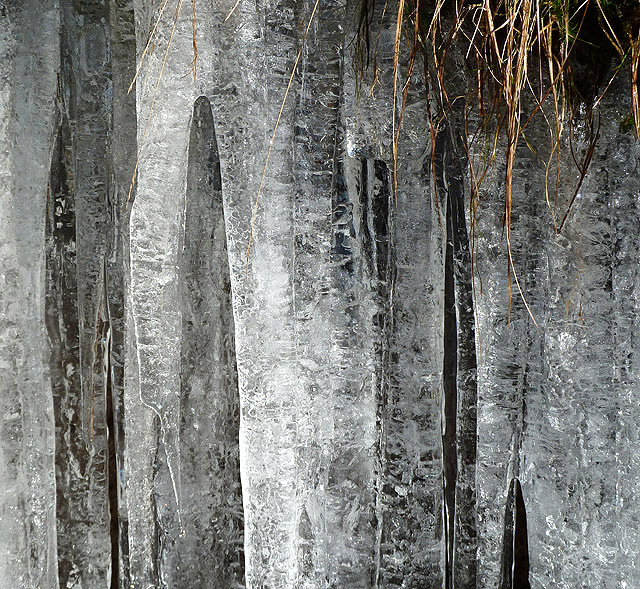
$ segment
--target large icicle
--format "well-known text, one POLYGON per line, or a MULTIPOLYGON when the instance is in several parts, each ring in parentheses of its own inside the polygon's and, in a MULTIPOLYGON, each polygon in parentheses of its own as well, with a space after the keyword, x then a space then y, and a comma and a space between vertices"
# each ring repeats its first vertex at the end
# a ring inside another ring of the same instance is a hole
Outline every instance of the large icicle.
MULTIPOLYGON (((529 522, 532 588, 554 585, 563 589, 582 585, 592 587, 632 587, 638 584, 636 537, 638 526, 638 473, 634 457, 637 437, 629 428, 629 423, 636 420, 634 351, 630 334, 635 327, 624 319, 636 316, 637 258, 637 184, 638 146, 633 137, 620 134, 619 124, 626 112, 619 97, 629 90, 620 80, 603 99, 601 112, 596 112, 591 135, 584 121, 573 136, 573 154, 580 163, 594 134, 600 132, 591 165, 561 235, 546 246, 548 282, 543 347, 545 381, 540 391, 528 401, 523 444, 524 463, 521 477, 529 522)), ((568 181, 559 201, 563 215, 578 177, 568 153, 562 169, 568 181)))
POLYGON ((126 205, 130 210, 130 273, 128 284, 129 322, 137 363, 137 375, 130 380, 125 395, 125 421, 128 434, 126 467, 131 581, 132 587, 166 586, 164 563, 183 527, 179 492, 180 484, 179 441, 181 316, 179 304, 179 280, 178 263, 181 241, 186 180, 189 128, 194 92, 192 81, 184 75, 190 73, 193 58, 191 11, 181 10, 182 2, 173 2, 165 12, 148 1, 135 2, 139 59, 159 18, 152 40, 155 49, 146 53, 141 75, 137 81, 138 144, 137 191, 126 205))
MULTIPOLYGON (((289 587, 295 577, 293 523, 295 492, 291 484, 296 480, 289 469, 293 462, 286 450, 293 447, 290 428, 282 427, 289 419, 291 394, 286 392, 291 383, 290 320, 286 311, 290 298, 284 265, 285 259, 282 227, 286 225, 286 196, 281 185, 277 199, 273 199, 272 180, 275 173, 285 180, 279 153, 287 146, 280 137, 276 142, 262 200, 266 209, 261 208, 252 250, 252 269, 246 274, 246 252, 252 205, 255 199, 269 139, 293 60, 292 12, 286 8, 240 3, 231 17, 224 22, 235 2, 227 1, 200 7, 201 36, 217 40, 215 44, 200 43, 198 85, 202 93, 211 97, 219 149, 235 322, 239 388, 241 409, 240 450, 245 526, 246 582, 249 587, 289 587), (278 35, 270 40, 269 50, 284 56, 267 62, 270 53, 265 53, 264 21, 267 17, 278 23, 278 35), (256 273, 255 256, 265 259, 256 273)), ((287 137, 289 107, 282 122, 281 132, 287 137)))
MULTIPOLYGON (((621 82, 612 85, 591 130, 577 118, 572 157, 567 151, 560 161, 559 193, 556 199, 551 181, 549 207, 545 203, 545 163, 522 146, 514 171, 512 251, 516 273, 540 331, 534 325, 521 299, 514 293, 508 322, 506 245, 498 241, 504 184, 497 176, 503 169, 486 179, 477 219, 478 271, 476 298, 480 355, 479 386, 479 419, 480 557, 482 586, 495 587, 498 582, 504 518, 501 506, 505 504, 510 479, 519 478, 527 514, 531 588, 554 587, 568 588, 577 586, 630 587, 637 583, 634 531, 637 527, 637 482, 632 449, 638 439, 627 426, 633 412, 630 394, 636 384, 633 344, 635 293, 638 282, 636 233, 627 228, 638 225, 634 170, 639 158, 631 137, 620 136, 619 123, 625 115, 618 101, 625 89, 621 82), (560 235, 554 232, 553 212, 559 225, 580 179, 578 167, 598 129, 600 135, 590 167, 560 235)), ((527 130, 527 139, 543 156, 551 151, 544 121, 538 121, 527 130)))
MULTIPOLYGON (((314 2, 261 3, 257 9, 241 3, 227 23, 215 23, 216 38, 220 38, 218 85, 213 96, 222 165, 223 192, 232 214, 227 215, 236 320, 238 359, 242 413, 241 446, 248 587, 372 586, 376 540, 375 479, 377 436, 377 395, 374 339, 377 287, 372 288, 369 261, 360 263, 361 235, 372 235, 368 225, 351 236, 351 215, 371 193, 361 193, 361 160, 345 161, 340 128, 344 120, 339 112, 345 44, 343 3, 319 4, 303 50, 303 55, 275 139, 257 214, 247 278, 245 274, 245 257, 250 218, 275 121, 314 2)), ((364 162, 367 174, 374 169, 374 161, 364 162)))
POLYGON ((26 587, 57 587, 53 411, 48 371, 48 345, 45 327, 45 273, 44 240, 47 186, 55 111, 56 73, 59 63, 59 11, 57 6, 27 0, 0 3, 0 78, 0 211, 3 237, 0 246, 0 361, 3 373, 0 389, 2 425, 0 437, 0 578, 4 582, 26 587))
MULTIPOLYGON (((343 2, 326 2, 318 8, 318 24, 306 40, 296 121, 295 163, 297 187, 294 209, 294 264, 293 269, 296 369, 300 385, 298 408, 297 470, 299 495, 303 501, 298 507, 298 562, 301 587, 342 586, 369 588, 374 584, 377 521, 375 499, 377 428, 376 419, 379 391, 376 338, 382 330, 376 329, 374 317, 388 307, 388 295, 379 307, 377 299, 379 269, 386 282, 387 254, 375 255, 389 244, 389 234, 377 235, 382 226, 388 231, 390 193, 387 167, 380 161, 376 174, 374 160, 347 159, 344 143, 343 83, 347 37, 342 25, 351 15, 343 2)), ((308 18, 313 2, 305 2, 307 10, 301 11, 301 22, 308 18)))
MULTIPOLYGON (((378 84, 370 96, 367 90, 372 82, 371 72, 360 80, 355 80, 348 66, 345 96, 345 133, 349 156, 363 156, 368 209, 359 212, 361 233, 370 235, 371 244, 360 252, 373 265, 371 284, 374 289, 374 354, 378 409, 378 441, 377 500, 378 540, 374 586, 387 588, 442 585, 441 548, 442 456, 440 434, 440 397, 442 365, 443 242, 444 236, 432 181, 432 144, 425 109, 426 101, 421 59, 416 62, 404 105, 398 97, 396 120, 403 109, 398 139, 397 162, 397 193, 394 189, 394 165, 391 146, 393 110, 393 75, 395 16, 391 10, 382 20, 384 6, 381 2, 369 19, 381 26, 380 37, 373 27, 371 41, 377 45, 378 84)), ((401 52, 399 79, 405 78, 408 56, 401 52)))
MULTIPOLYGON (((317 539, 309 546, 309 517, 298 506, 313 505, 314 529, 322 525, 319 512, 309 491, 309 483, 297 476, 303 454, 318 453, 311 443, 313 432, 308 429, 316 408, 307 402, 314 393, 310 384, 303 395, 296 352, 296 323, 303 324, 294 315, 295 288, 293 247, 296 173, 293 152, 295 100, 299 86, 295 81, 276 135, 258 209, 247 275, 246 254, 252 212, 272 133, 300 44, 299 24, 312 14, 305 3, 281 2, 240 3, 229 21, 223 22, 235 2, 224 2, 212 13, 210 34, 221 40, 215 50, 216 69, 211 90, 220 148, 223 193, 229 212, 226 219, 233 290, 241 413, 240 447, 245 524, 246 581, 248 587, 288 588, 301 585, 305 574, 317 575, 315 568, 325 560, 326 548, 317 539), (318 547, 313 563, 307 555, 318 547)), ((322 213, 312 206, 308 222, 322 222, 322 213)), ((307 337, 298 337, 298 345, 307 350, 311 347, 307 337)), ((326 239, 326 230, 313 239, 326 239)), ((313 365, 309 364, 306 370, 313 374, 313 365)), ((329 194, 325 193, 327 211, 329 194)), ((319 264, 321 274, 326 266, 319 264)))
MULTIPOLYGON (((511 302, 508 296, 508 256, 506 243, 500 240, 504 207, 504 166, 497 163, 483 185, 480 204, 474 223, 476 273, 474 277, 478 351, 478 453, 479 583, 486 587, 496 587, 499 581, 504 525, 504 508, 511 479, 520 477, 523 463, 522 443, 526 415, 533 398, 540 395, 543 378, 542 340, 513 282, 511 302)), ((517 154, 513 197, 511 250, 516 274, 536 320, 543 327, 546 320, 547 259, 543 245, 551 239, 552 224, 544 198, 545 165, 531 163, 532 158, 524 144, 517 154)), ((536 138, 541 150, 549 141, 543 130, 536 138)), ((529 129, 528 136, 530 142, 539 133, 540 129, 529 129)), ((525 502, 529 501, 527 483, 523 482, 525 502)))

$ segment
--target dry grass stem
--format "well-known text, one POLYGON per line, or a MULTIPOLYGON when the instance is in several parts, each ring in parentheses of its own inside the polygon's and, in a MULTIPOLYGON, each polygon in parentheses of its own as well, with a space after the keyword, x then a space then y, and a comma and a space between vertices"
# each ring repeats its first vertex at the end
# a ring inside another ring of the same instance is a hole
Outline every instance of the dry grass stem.
MULTIPOLYGON (((398 146, 404 113, 417 55, 421 52, 425 60, 424 81, 427 97, 427 115, 433 144, 442 119, 463 116, 464 135, 462 139, 471 187, 470 214, 470 238, 473 267, 475 263, 476 218, 480 203, 481 186, 496 159, 501 137, 505 138, 504 156, 505 161, 504 230, 507 252, 507 266, 510 315, 512 282, 533 322, 537 326, 515 268, 512 247, 512 222, 514 167, 518 156, 520 137, 545 166, 545 199, 555 231, 562 231, 589 169, 599 134, 593 123, 593 115, 625 62, 629 63, 631 82, 631 114, 637 136, 640 142, 640 24, 638 10, 628 3, 629 19, 625 20, 619 5, 608 0, 486 0, 472 2, 460 0, 447 4, 440 0, 433 6, 418 0, 397 0, 394 26, 392 144, 394 193, 397 199, 398 173, 398 146), (575 161, 580 176, 560 220, 558 215, 562 164, 569 131, 569 144, 575 121, 579 118, 586 121, 588 142, 584 158, 575 161), (594 80, 590 91, 596 94, 590 99, 580 94, 576 80, 579 61, 590 54, 598 62, 609 56, 620 61, 602 90, 594 80), (451 94, 450 73, 445 73, 453 41, 461 36, 468 42, 464 59, 475 63, 472 88, 462 97, 458 88, 451 94), (550 129, 549 155, 541 155, 525 136, 525 130, 538 114, 550 129), (402 40, 405 36, 409 42, 404 79, 400 79, 402 40), (434 116, 430 104, 435 99, 441 114, 434 116), (454 106, 463 97, 466 101, 463 109, 454 106), (594 30, 601 30, 596 39, 590 36, 594 30), (436 95, 430 85, 432 79, 435 83, 436 95), (478 127, 470 128, 472 118, 478 127), (469 115, 476 111, 480 119, 469 115)), ((367 10, 372 8, 374 0, 363 0, 367 10)), ((436 190, 435 201, 440 222, 440 207, 436 190)), ((373 88, 378 80, 377 68, 373 75, 373 88)), ((436 174, 432 152, 431 173, 436 174)))
POLYGON ((246 253, 246 276, 248 279, 249 261, 259 203, 264 184, 272 150, 279 125, 300 59, 305 46, 307 36, 309 31, 319 4, 320 0, 316 0, 300 43, 300 47, 297 54, 280 107, 269 145, 256 197, 254 204, 246 253))

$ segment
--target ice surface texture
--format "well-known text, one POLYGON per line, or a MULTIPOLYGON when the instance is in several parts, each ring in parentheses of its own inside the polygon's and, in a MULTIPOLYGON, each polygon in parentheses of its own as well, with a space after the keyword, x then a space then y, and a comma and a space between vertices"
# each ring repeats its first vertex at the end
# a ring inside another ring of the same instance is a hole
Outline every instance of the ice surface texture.
POLYGON ((49 367, 49 343, 45 326, 46 302, 45 224, 49 165, 54 143, 56 73, 59 68, 59 13, 55 8, 37 1, 0 2, 0 51, 2 55, 0 91, 0 213, 2 220, 0 243, 0 363, 2 370, 0 393, 2 428, 0 432, 0 578, 7 587, 57 587, 56 530, 56 490, 54 468, 54 431, 53 397, 49 367))
MULTIPOLYGON (((504 158, 500 156, 484 182, 476 217, 470 215, 468 164, 484 157, 482 149, 463 150, 457 111, 432 134, 426 109, 425 69, 416 67, 405 94, 395 176, 392 143, 395 4, 373 3, 378 86, 369 94, 373 71, 358 73, 354 51, 361 3, 350 0, 240 0, 220 0, 0 1, 0 480, 0 584, 3 588, 218 589, 414 589, 631 588, 640 586, 640 466, 637 455, 638 383, 635 353, 638 311, 640 227, 637 143, 619 129, 628 90, 621 78, 612 85, 596 117, 600 135, 591 166, 561 235, 553 229, 572 196, 578 176, 569 148, 560 159, 559 198, 545 202, 545 162, 552 147, 544 121, 532 123, 519 151, 514 172, 512 252, 515 268, 538 328, 517 295, 508 303, 506 246, 503 237, 504 158)), ((579 121, 571 143, 577 160, 588 150, 589 130, 579 121)), ((466 85, 469 74, 459 67, 446 74, 466 85)), ((409 56, 402 46, 399 61, 402 81, 409 56)), ((442 105, 431 95, 432 116, 438 119, 442 105)))

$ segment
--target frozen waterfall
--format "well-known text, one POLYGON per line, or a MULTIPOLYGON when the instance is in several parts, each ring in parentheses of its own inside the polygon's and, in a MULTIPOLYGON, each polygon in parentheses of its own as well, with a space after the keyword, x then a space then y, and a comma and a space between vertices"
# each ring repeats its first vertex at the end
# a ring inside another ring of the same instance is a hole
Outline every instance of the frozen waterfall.
MULTIPOLYGON (((621 123, 629 113, 630 80, 618 75, 594 111, 592 125, 579 119, 557 152, 544 117, 533 119, 517 148, 513 177, 510 251, 505 240, 506 139, 496 139, 497 155, 472 206, 470 169, 481 170, 488 155, 480 141, 465 150, 459 137, 474 118, 460 100, 445 120, 446 101, 431 77, 396 30, 397 3, 354 0, 0 0, 0 587, 8 589, 602 589, 640 588, 640 366, 635 353, 640 317, 640 145, 621 123), (365 21, 373 32, 366 50, 358 37, 365 21)), ((461 40, 447 72, 459 87, 475 83, 461 40)))

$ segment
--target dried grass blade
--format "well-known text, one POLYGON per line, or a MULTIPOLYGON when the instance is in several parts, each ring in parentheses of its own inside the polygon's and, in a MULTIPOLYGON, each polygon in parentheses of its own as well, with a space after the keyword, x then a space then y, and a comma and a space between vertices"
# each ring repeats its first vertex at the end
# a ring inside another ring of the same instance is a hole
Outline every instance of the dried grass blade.
POLYGON ((280 108, 270 141, 265 162, 254 205, 246 254, 246 275, 248 278, 249 260, 251 247, 253 239, 255 225, 260 198, 264 185, 269 162, 278 128, 293 81, 301 56, 305 46, 306 39, 319 4, 320 0, 316 0, 314 5, 302 38, 300 47, 295 60, 281 104, 280 108))

